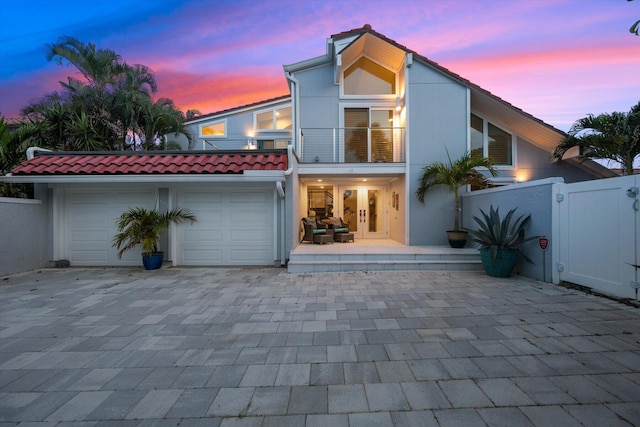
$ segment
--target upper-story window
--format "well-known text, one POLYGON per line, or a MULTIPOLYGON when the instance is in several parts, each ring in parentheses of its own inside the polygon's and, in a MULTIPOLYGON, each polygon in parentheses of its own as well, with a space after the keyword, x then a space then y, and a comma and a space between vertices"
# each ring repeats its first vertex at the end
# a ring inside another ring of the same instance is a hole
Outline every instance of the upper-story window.
POLYGON ((365 57, 362 57, 344 71, 344 78, 343 91, 345 95, 392 95, 396 94, 396 78, 395 73, 381 66, 365 57))
POLYGON ((206 123, 199 126, 199 134, 201 138, 213 137, 217 138, 218 137, 226 137, 226 120, 222 120, 214 122, 206 123))
POLYGON ((475 157, 488 157, 495 166, 513 166, 513 144, 514 138, 510 133, 474 114, 471 114, 470 119, 471 149, 471 154, 475 157))
POLYGON ((257 131, 274 130, 286 130, 292 128, 292 111, 291 107, 285 107, 283 108, 278 108, 259 112, 255 114, 255 127, 257 131))

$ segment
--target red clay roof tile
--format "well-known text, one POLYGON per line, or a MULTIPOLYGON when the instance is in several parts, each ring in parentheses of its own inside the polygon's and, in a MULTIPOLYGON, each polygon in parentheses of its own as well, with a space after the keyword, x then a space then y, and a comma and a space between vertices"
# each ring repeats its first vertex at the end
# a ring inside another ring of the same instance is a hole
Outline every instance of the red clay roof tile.
POLYGON ((71 153, 59 152, 39 152, 33 159, 25 161, 10 172, 14 175, 141 175, 166 174, 240 174, 247 170, 286 170, 288 162, 286 150, 270 150, 261 152, 254 151, 236 152, 221 151, 217 152, 192 152, 188 153, 170 152, 120 153, 88 152, 84 153, 76 152, 71 153))

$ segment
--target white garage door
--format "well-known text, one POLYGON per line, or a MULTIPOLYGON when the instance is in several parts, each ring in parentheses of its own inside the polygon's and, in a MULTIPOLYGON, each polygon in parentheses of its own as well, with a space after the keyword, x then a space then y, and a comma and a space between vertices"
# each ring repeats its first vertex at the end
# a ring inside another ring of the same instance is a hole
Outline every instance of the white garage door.
POLYGON ((191 209, 197 217, 197 222, 180 224, 177 230, 177 264, 182 265, 272 265, 274 260, 274 190, 270 187, 268 188, 210 190, 206 191, 182 190, 178 192, 178 207, 191 209))
POLYGON ((137 207, 154 208, 156 191, 152 190, 128 191, 104 191, 66 190, 64 196, 63 229, 61 249, 62 253, 61 259, 68 259, 72 266, 104 266, 127 265, 141 265, 141 257, 139 249, 126 252, 120 260, 116 249, 112 247, 112 240, 117 231, 115 220, 127 209, 131 207, 137 207))

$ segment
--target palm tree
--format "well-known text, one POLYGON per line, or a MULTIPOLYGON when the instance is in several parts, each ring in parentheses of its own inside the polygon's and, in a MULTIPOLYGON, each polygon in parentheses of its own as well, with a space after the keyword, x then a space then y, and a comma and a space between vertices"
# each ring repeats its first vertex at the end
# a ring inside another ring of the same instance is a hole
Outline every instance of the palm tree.
POLYGON ((582 159, 593 158, 613 160, 621 164, 625 175, 633 175, 634 162, 640 155, 640 101, 626 113, 621 112, 605 113, 596 116, 591 114, 576 121, 573 125, 564 141, 557 146, 551 156, 560 161, 567 151, 575 146, 588 149, 582 155, 582 159))
POLYGON ((117 248, 119 258, 125 252, 132 249, 138 245, 141 245, 142 254, 150 254, 158 251, 158 242, 160 238, 160 234, 164 231, 173 223, 179 223, 187 221, 196 222, 196 217, 190 210, 186 209, 175 208, 165 213, 161 213, 156 210, 152 210, 141 208, 130 208, 122 214, 116 221, 119 233, 114 236, 113 242, 113 246, 117 248))
MULTIPOLYGON (((66 36, 62 36, 56 44, 48 45, 47 56, 47 60, 51 60, 55 58, 58 64, 63 64, 66 60, 69 64, 74 66, 84 77, 90 85, 100 93, 104 91, 108 85, 112 84, 116 76, 120 75, 123 71, 123 66, 120 56, 111 50, 97 49, 95 45, 91 43, 84 43, 72 37, 66 36)), ((70 82, 78 79, 69 78, 70 82)))
POLYGON ((140 121, 140 132, 143 137, 143 148, 147 150, 160 149, 165 149, 169 144, 173 147, 179 147, 179 145, 173 141, 166 141, 165 142, 165 135, 173 134, 175 135, 182 134, 186 136, 191 149, 193 145, 193 136, 188 127, 184 124, 185 120, 185 115, 180 109, 176 107, 172 100, 165 98, 160 98, 156 102, 147 104, 141 112, 140 121), (166 146, 159 146, 164 141, 166 146))
MULTIPOLYGON (((84 43, 72 37, 61 37, 57 43, 48 46, 47 59, 73 66, 81 73, 84 79, 68 77, 66 82, 60 82, 62 90, 48 95, 24 108, 22 113, 30 122, 42 124, 38 128, 41 133, 32 135, 43 147, 70 150, 122 150, 157 149, 160 139, 170 133, 186 135, 191 149, 193 144, 193 137, 184 124, 185 116, 170 99, 162 98, 154 102, 153 96, 157 91, 157 84, 151 70, 143 65, 128 65, 112 50, 98 49, 91 43, 84 43)), ((163 146, 175 145, 168 140, 163 146)))
POLYGON ((485 188, 490 185, 489 179, 475 169, 479 167, 485 167, 493 178, 498 174, 489 158, 473 156, 470 152, 465 153, 458 159, 453 162, 447 150, 448 163, 438 161, 425 166, 419 179, 419 185, 416 193, 420 202, 424 204, 426 191, 435 186, 442 185, 446 186, 454 195, 455 210, 454 215, 454 227, 452 231, 459 232, 459 217, 460 209, 459 188, 465 185, 470 185, 485 188))

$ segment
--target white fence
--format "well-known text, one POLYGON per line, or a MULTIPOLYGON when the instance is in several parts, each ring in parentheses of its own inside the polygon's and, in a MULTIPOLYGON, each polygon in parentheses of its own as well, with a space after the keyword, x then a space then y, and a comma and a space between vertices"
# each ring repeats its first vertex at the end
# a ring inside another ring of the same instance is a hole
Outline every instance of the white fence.
POLYGON ((625 298, 637 298, 640 276, 639 261, 640 243, 640 203, 639 198, 640 176, 636 175, 568 184, 559 184, 555 189, 555 200, 558 211, 558 232, 559 250, 556 266, 559 280, 586 286, 605 293, 625 298))
POLYGON ((516 273, 539 280, 556 283, 564 281, 588 287, 603 293, 623 298, 638 299, 640 283, 640 246, 640 175, 636 175, 566 184, 559 177, 468 193, 463 196, 463 226, 470 228, 476 228, 471 216, 479 214, 479 209, 488 210, 489 206, 499 207, 502 213, 516 207, 518 214, 532 214, 532 219, 529 234, 548 237, 549 247, 543 252, 536 241, 527 243, 522 249, 535 263, 531 264, 521 261, 516 268, 516 273))

